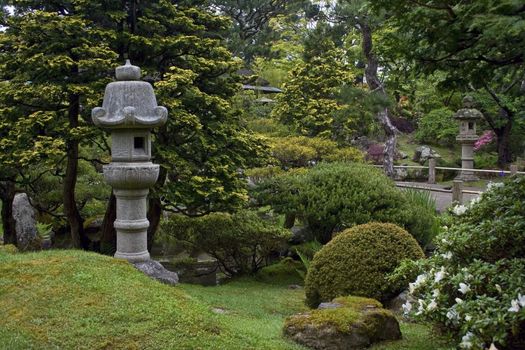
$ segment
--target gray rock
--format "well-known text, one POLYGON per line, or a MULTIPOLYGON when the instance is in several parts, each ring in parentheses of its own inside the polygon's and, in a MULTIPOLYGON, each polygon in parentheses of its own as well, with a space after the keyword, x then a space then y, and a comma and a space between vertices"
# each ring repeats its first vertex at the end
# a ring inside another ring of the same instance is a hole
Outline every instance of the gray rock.
MULTIPOLYGON (((394 180, 399 181, 403 181, 408 178, 409 172, 408 173, 408 168, 394 168, 394 180)), ((408 165, 406 164, 401 164, 404 165, 408 165)))
POLYGON ((405 152, 399 151, 398 154, 399 159, 407 159, 408 157, 408 156, 405 152))
POLYGON ((406 302, 410 300, 413 304, 415 302, 414 298, 410 296, 407 290, 405 290, 386 304, 386 307, 393 312, 397 314, 402 314, 403 310, 402 305, 406 303, 406 302))
POLYGON ((416 149, 412 160, 421 164, 423 164, 430 158, 441 158, 441 156, 431 148, 429 146, 423 145, 416 149))
POLYGON ((168 270, 164 268, 162 264, 154 260, 147 260, 149 261, 134 262, 133 265, 139 270, 150 277, 160 281, 166 284, 173 285, 178 284, 179 280, 177 273, 168 270))
POLYGON ((343 307, 343 304, 338 303, 334 302, 326 302, 319 304, 318 309, 334 309, 343 307))
POLYGON ((290 229, 292 234, 291 237, 289 241, 290 244, 295 245, 301 244, 311 240, 315 237, 314 236, 312 232, 308 227, 299 226, 295 226, 290 229))
POLYGON ((313 349, 334 350, 363 349, 375 343, 386 340, 394 340, 402 338, 398 322, 392 313, 375 305, 353 306, 352 309, 359 312, 359 316, 354 320, 342 327, 337 322, 325 321, 330 318, 325 315, 319 318, 319 313, 332 312, 332 316, 337 317, 337 313, 333 313, 333 309, 350 307, 351 306, 339 304, 336 299, 331 303, 327 303, 329 307, 295 315, 287 319, 284 328, 284 334, 288 337, 300 344, 313 349))
POLYGON ((18 248, 21 250, 25 250, 35 248, 39 245, 38 231, 36 225, 35 210, 31 205, 28 197, 26 193, 19 193, 15 195, 13 202, 13 215, 15 222, 15 226, 18 248))

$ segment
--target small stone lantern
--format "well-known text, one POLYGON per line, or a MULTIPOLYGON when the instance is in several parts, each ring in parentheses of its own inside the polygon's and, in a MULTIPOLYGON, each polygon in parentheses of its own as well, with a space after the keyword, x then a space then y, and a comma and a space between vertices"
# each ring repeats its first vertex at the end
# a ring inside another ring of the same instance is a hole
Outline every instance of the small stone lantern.
POLYGON ((469 181, 476 181, 480 179, 471 171, 466 169, 474 169, 474 152, 473 148, 474 144, 478 139, 476 132, 476 121, 477 121, 483 118, 482 112, 474 108, 474 99, 470 96, 466 96, 463 100, 463 104, 464 108, 458 110, 454 116, 455 119, 459 121, 460 133, 455 139, 460 142, 462 147, 462 171, 456 178, 456 180, 469 181))
POLYGON ((95 125, 111 131, 112 144, 111 148, 112 160, 110 164, 103 167, 104 176, 106 180, 113 188, 117 203, 117 214, 114 224, 117 234, 117 250, 114 257, 122 258, 135 263, 149 260, 150 256, 147 247, 147 230, 149 226, 149 222, 146 217, 147 205, 146 199, 150 188, 155 184, 159 174, 159 166, 151 163, 151 139, 150 130, 155 127, 161 127, 167 120, 167 108, 158 105, 152 86, 146 82, 140 81, 141 72, 139 67, 131 65, 128 59, 125 65, 116 68, 116 81, 108 84, 106 88, 102 107, 97 107, 92 110, 92 119, 95 125))

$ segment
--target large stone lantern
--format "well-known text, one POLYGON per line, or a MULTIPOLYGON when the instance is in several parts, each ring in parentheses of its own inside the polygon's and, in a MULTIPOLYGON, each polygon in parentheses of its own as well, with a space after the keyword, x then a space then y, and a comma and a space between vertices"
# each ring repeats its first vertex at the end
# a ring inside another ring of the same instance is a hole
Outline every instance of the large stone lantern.
POLYGON ((152 86, 146 82, 140 81, 141 76, 140 67, 131 65, 128 59, 125 65, 116 68, 116 81, 107 85, 102 107, 93 108, 92 117, 94 124, 110 131, 112 142, 111 150, 112 160, 109 165, 104 166, 103 170, 105 179, 113 188, 117 203, 116 219, 114 224, 117 234, 117 249, 115 257, 122 258, 135 263, 149 260, 150 256, 147 247, 147 230, 150 224, 146 217, 147 205, 146 198, 150 189, 155 183, 159 174, 159 166, 151 163, 151 140, 150 129, 161 126, 167 121, 167 108, 158 105, 152 86))
POLYGON ((454 116, 455 119, 459 121, 459 126, 460 130, 459 134, 455 139, 460 142, 462 147, 462 171, 456 178, 457 180, 468 181, 476 181, 480 179, 471 171, 466 169, 474 169, 474 145, 478 138, 476 131, 476 121, 477 121, 483 118, 482 112, 474 108, 474 102, 472 96, 466 96, 463 100, 463 108, 458 110, 454 116))

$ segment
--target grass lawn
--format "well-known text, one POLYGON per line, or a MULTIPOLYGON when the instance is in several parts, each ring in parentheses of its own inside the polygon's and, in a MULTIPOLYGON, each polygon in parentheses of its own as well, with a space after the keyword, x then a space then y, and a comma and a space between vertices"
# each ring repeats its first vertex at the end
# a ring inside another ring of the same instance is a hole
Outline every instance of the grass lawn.
MULTIPOLYGON (((24 254, 9 254, 0 250, 0 349, 231 349, 305 349, 282 338, 281 330, 285 317, 305 309, 303 289, 289 289, 287 285, 266 283, 250 279, 240 279, 215 288, 192 285, 167 286, 150 279, 137 271, 126 262, 95 254, 78 251, 52 251, 24 254)), ((402 323, 403 340, 379 345, 371 349, 392 349, 425 350, 452 349, 437 338, 433 338, 427 326, 402 323)))

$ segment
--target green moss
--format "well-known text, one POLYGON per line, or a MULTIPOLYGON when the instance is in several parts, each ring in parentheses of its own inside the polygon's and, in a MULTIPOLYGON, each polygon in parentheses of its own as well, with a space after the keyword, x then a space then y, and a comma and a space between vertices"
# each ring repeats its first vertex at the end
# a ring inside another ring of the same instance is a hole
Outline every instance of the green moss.
POLYGON ((297 349, 280 338, 278 327, 275 332, 274 339, 267 345, 252 333, 240 332, 220 315, 213 313, 209 305, 195 299, 180 287, 167 286, 149 278, 138 271, 125 261, 95 254, 78 251, 48 251, 28 254, 0 254, 0 313, 4 316, 0 320, 0 349, 47 349, 52 348, 77 349, 297 349))
POLYGON ((11 244, 8 244, 4 245, 0 245, 0 254, 13 254, 18 253, 18 250, 16 246, 11 244))
POLYGON ((285 322, 285 327, 293 326, 300 329, 304 329, 308 325, 320 326, 325 325, 335 326, 338 331, 344 333, 351 331, 350 324, 360 323, 365 325, 366 332, 374 332, 378 329, 379 324, 374 322, 380 318, 371 317, 362 311, 369 309, 373 309, 373 314, 377 313, 392 316, 391 312, 382 308, 382 304, 376 300, 372 299, 352 296, 335 298, 332 302, 344 305, 341 307, 330 309, 317 309, 309 311, 307 317, 302 314, 290 317, 285 322))
POLYGON ((393 224, 377 223, 371 223, 353 227, 338 235, 316 254, 310 266, 305 282, 306 304, 315 309, 320 302, 329 301, 336 297, 348 295, 354 295, 373 298, 383 301, 387 300, 398 292, 399 287, 387 281, 386 277, 405 259, 419 259, 424 257, 423 252, 414 238, 402 228, 393 224))

